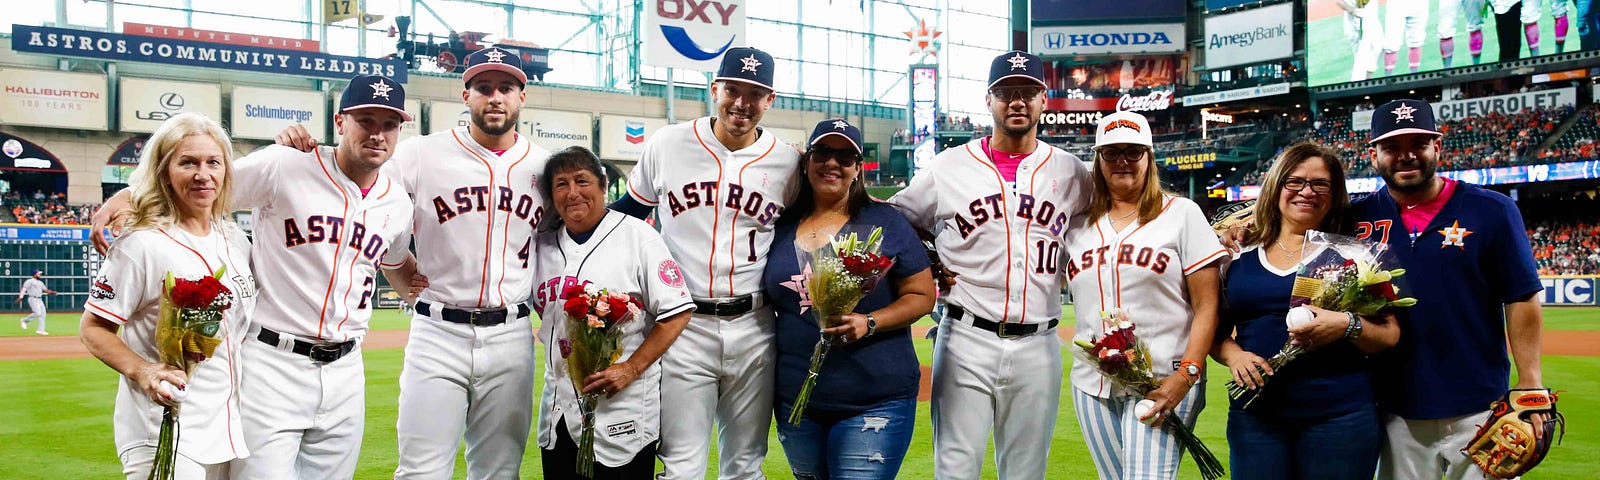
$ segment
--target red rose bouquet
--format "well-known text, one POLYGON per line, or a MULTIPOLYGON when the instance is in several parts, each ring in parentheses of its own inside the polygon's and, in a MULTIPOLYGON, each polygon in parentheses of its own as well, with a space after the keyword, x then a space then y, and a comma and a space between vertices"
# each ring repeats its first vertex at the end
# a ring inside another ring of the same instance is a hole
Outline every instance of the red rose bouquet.
MULTIPOLYGON (((802 305, 809 305, 819 330, 829 328, 828 319, 833 316, 844 315, 853 311, 860 300, 872 291, 894 263, 894 259, 880 254, 882 239, 882 227, 874 227, 863 242, 856 232, 846 233, 842 231, 830 239, 829 243, 814 251, 808 251, 796 243, 797 259, 805 271, 804 288, 802 305)), ((791 425, 799 425, 832 341, 824 336, 815 344, 808 373, 789 416, 791 425)))
MULTIPOLYGON (((211 357, 222 340, 218 337, 225 311, 232 305, 232 291, 219 281, 226 269, 225 265, 212 274, 195 280, 174 278, 170 270, 165 277, 156 333, 156 346, 161 362, 182 369, 188 377, 201 363, 211 357)), ((179 405, 164 408, 157 448, 149 480, 168 480, 174 477, 176 447, 179 435, 179 405)))
POLYGON ((583 393, 585 379, 610 367, 621 356, 625 325, 639 315, 641 304, 630 296, 587 284, 570 286, 562 293, 566 300, 562 309, 566 316, 567 337, 560 340, 558 346, 577 396, 582 417, 582 430, 578 440, 577 472, 587 478, 593 478, 595 412, 602 395, 583 393))
MULTIPOLYGON (((1135 334, 1135 326, 1125 311, 1115 310, 1100 312, 1105 334, 1093 340, 1077 340, 1073 343, 1081 348, 1082 355, 1079 360, 1088 362, 1119 386, 1142 397, 1159 387, 1160 383, 1154 375, 1148 350, 1135 334)), ((1207 480, 1214 480, 1222 477, 1226 472, 1215 456, 1179 417, 1168 417, 1161 426, 1168 429, 1181 447, 1189 451, 1203 477, 1207 480)))

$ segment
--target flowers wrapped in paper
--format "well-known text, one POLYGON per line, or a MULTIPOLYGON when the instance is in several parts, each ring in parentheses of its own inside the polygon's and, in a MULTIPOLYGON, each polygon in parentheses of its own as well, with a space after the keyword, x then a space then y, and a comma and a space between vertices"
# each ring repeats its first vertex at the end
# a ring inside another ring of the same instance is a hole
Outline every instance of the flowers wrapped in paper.
POLYGON ((559 340, 558 346, 578 400, 582 418, 581 432, 579 436, 576 471, 587 478, 593 478, 595 413, 602 395, 583 392, 585 379, 608 368, 618 360, 623 350, 624 326, 640 314, 640 303, 629 295, 600 288, 592 284, 570 286, 565 289, 563 309, 567 316, 566 337, 559 340))
MULTIPOLYGON (((219 336, 225 311, 233 304, 232 291, 219 281, 226 269, 225 265, 210 275, 193 280, 176 278, 170 271, 165 275, 156 331, 156 347, 161 363, 181 369, 189 377, 201 363, 212 357, 222 340, 219 336)), ((164 408, 155 457, 149 480, 166 480, 174 478, 176 450, 179 437, 179 420, 180 404, 164 408)))
MULTIPOLYGON (((1118 309, 1100 312, 1104 330, 1102 335, 1092 340, 1077 340, 1073 343, 1080 348, 1079 361, 1087 362, 1120 387, 1142 397, 1159 387, 1160 383, 1154 374, 1148 349, 1135 333, 1135 326, 1126 311, 1118 309)), ((1189 451, 1203 477, 1207 480, 1216 480, 1226 473, 1220 462, 1181 419, 1175 416, 1166 419, 1162 424, 1173 436, 1181 447, 1189 451)))
MULTIPOLYGON (((883 227, 874 227, 863 241, 858 233, 847 227, 820 248, 809 250, 796 243, 797 259, 804 272, 805 279, 801 314, 805 312, 804 306, 808 305, 820 331, 833 326, 828 323, 830 317, 851 313, 860 301, 876 287, 894 263, 894 259, 881 254, 883 227)), ((793 426, 800 423, 824 361, 831 345, 830 338, 822 336, 815 345, 808 373, 789 416, 789 421, 793 426)))
MULTIPOLYGON (((1410 307, 1416 304, 1417 299, 1400 296, 1401 288, 1395 283, 1405 272, 1389 251, 1387 243, 1367 242, 1352 237, 1311 230, 1306 233, 1305 242, 1318 247, 1319 254, 1301 261, 1292 289, 1286 321, 1287 328, 1294 329, 1311 321, 1315 315, 1303 305, 1311 305, 1327 310, 1352 313, 1358 316, 1376 316, 1394 308, 1410 307)), ((1310 350, 1310 346, 1291 341, 1284 344, 1280 351, 1267 360, 1272 370, 1276 371, 1310 350)), ((1262 389, 1249 389, 1229 379, 1227 386, 1231 399, 1246 399, 1245 408, 1250 407, 1259 396, 1262 389)), ((1263 383, 1270 380, 1270 374, 1262 373, 1263 383)))

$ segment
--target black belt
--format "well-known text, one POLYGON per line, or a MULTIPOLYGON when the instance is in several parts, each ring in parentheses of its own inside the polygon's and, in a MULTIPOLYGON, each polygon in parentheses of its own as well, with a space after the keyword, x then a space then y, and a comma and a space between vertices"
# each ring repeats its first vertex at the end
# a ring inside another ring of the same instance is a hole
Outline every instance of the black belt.
POLYGON ((973 315, 969 315, 967 311, 959 305, 947 304, 947 315, 958 319, 965 318, 975 327, 991 332, 1002 338, 1030 335, 1041 331, 1055 328, 1059 323, 1059 319, 1052 319, 1046 323, 1032 323, 996 322, 973 315))
MULTIPOLYGON (((313 343, 298 339, 294 339, 288 350, 299 355, 306 356, 315 362, 322 363, 330 363, 336 361, 353 351, 357 345, 357 340, 351 340, 340 343, 313 343)), ((262 327, 256 338, 262 342, 280 349, 280 341, 284 336, 272 330, 262 327)))
POLYGON ((711 300, 693 299, 696 307, 695 313, 703 315, 726 317, 742 315, 754 310, 756 306, 755 294, 745 294, 740 296, 711 300))
MULTIPOLYGON (((446 322, 484 327, 504 324, 508 319, 508 311, 504 308, 492 310, 485 310, 473 311, 456 309, 448 307, 441 307, 440 316, 446 322)), ((431 317, 433 306, 429 302, 418 301, 415 308, 420 315, 431 317)), ((529 308, 523 307, 518 309, 517 318, 524 318, 529 316, 529 308)))

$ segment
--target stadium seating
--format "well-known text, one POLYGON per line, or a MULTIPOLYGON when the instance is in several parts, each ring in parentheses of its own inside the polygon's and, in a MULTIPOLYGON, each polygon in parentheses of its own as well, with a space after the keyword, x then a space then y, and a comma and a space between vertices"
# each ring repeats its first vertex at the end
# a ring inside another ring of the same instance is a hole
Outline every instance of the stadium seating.
POLYGON ((87 224, 96 206, 92 205, 67 205, 64 194, 44 195, 19 195, 14 193, 8 193, 3 199, 4 213, 11 218, 0 218, 6 222, 29 224, 43 224, 64 225, 87 224))
POLYGON ((1535 260, 1541 275, 1592 275, 1600 273, 1600 221, 1592 219, 1586 221, 1571 220, 1563 221, 1543 221, 1529 224, 1528 235, 1533 248, 1535 260))

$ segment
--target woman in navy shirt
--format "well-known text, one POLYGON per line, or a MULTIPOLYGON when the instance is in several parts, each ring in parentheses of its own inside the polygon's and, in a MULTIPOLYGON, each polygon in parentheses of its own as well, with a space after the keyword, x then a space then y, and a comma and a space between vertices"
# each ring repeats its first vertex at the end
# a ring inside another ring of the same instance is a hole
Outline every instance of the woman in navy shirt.
POLYGON ((1304 243, 1308 229, 1347 235, 1351 229, 1348 218, 1349 203, 1344 173, 1335 151, 1309 141, 1287 148, 1268 172, 1255 211, 1255 227, 1244 235, 1243 250, 1230 265, 1224 279, 1225 308, 1213 357, 1230 368, 1234 381, 1253 389, 1260 388, 1259 397, 1247 410, 1242 399, 1231 401, 1227 430, 1233 479, 1372 479, 1382 438, 1366 357, 1394 346, 1401 332, 1392 317, 1366 318, 1311 307, 1316 317, 1308 324, 1289 331, 1284 321, 1298 264, 1321 253, 1318 247, 1304 243), (1292 338, 1315 349, 1273 373, 1265 362, 1292 338), (1272 380, 1263 386, 1261 372, 1272 373, 1272 380))
POLYGON ((934 286, 926 254, 913 228, 894 208, 870 199, 861 180, 861 135, 858 128, 840 119, 828 119, 817 124, 810 138, 810 147, 799 164, 805 179, 792 206, 780 217, 762 285, 775 311, 777 355, 775 409, 780 441, 796 478, 894 479, 907 450, 914 426, 920 369, 907 326, 932 310, 934 286), (830 327, 820 333, 812 312, 801 313, 803 278, 795 250, 796 243, 813 251, 846 226, 867 231, 874 227, 883 227, 882 253, 897 260, 881 285, 859 302, 853 314, 828 318, 830 327), (824 333, 835 342, 827 356, 800 425, 791 425, 787 419, 809 369, 813 346, 824 333))

